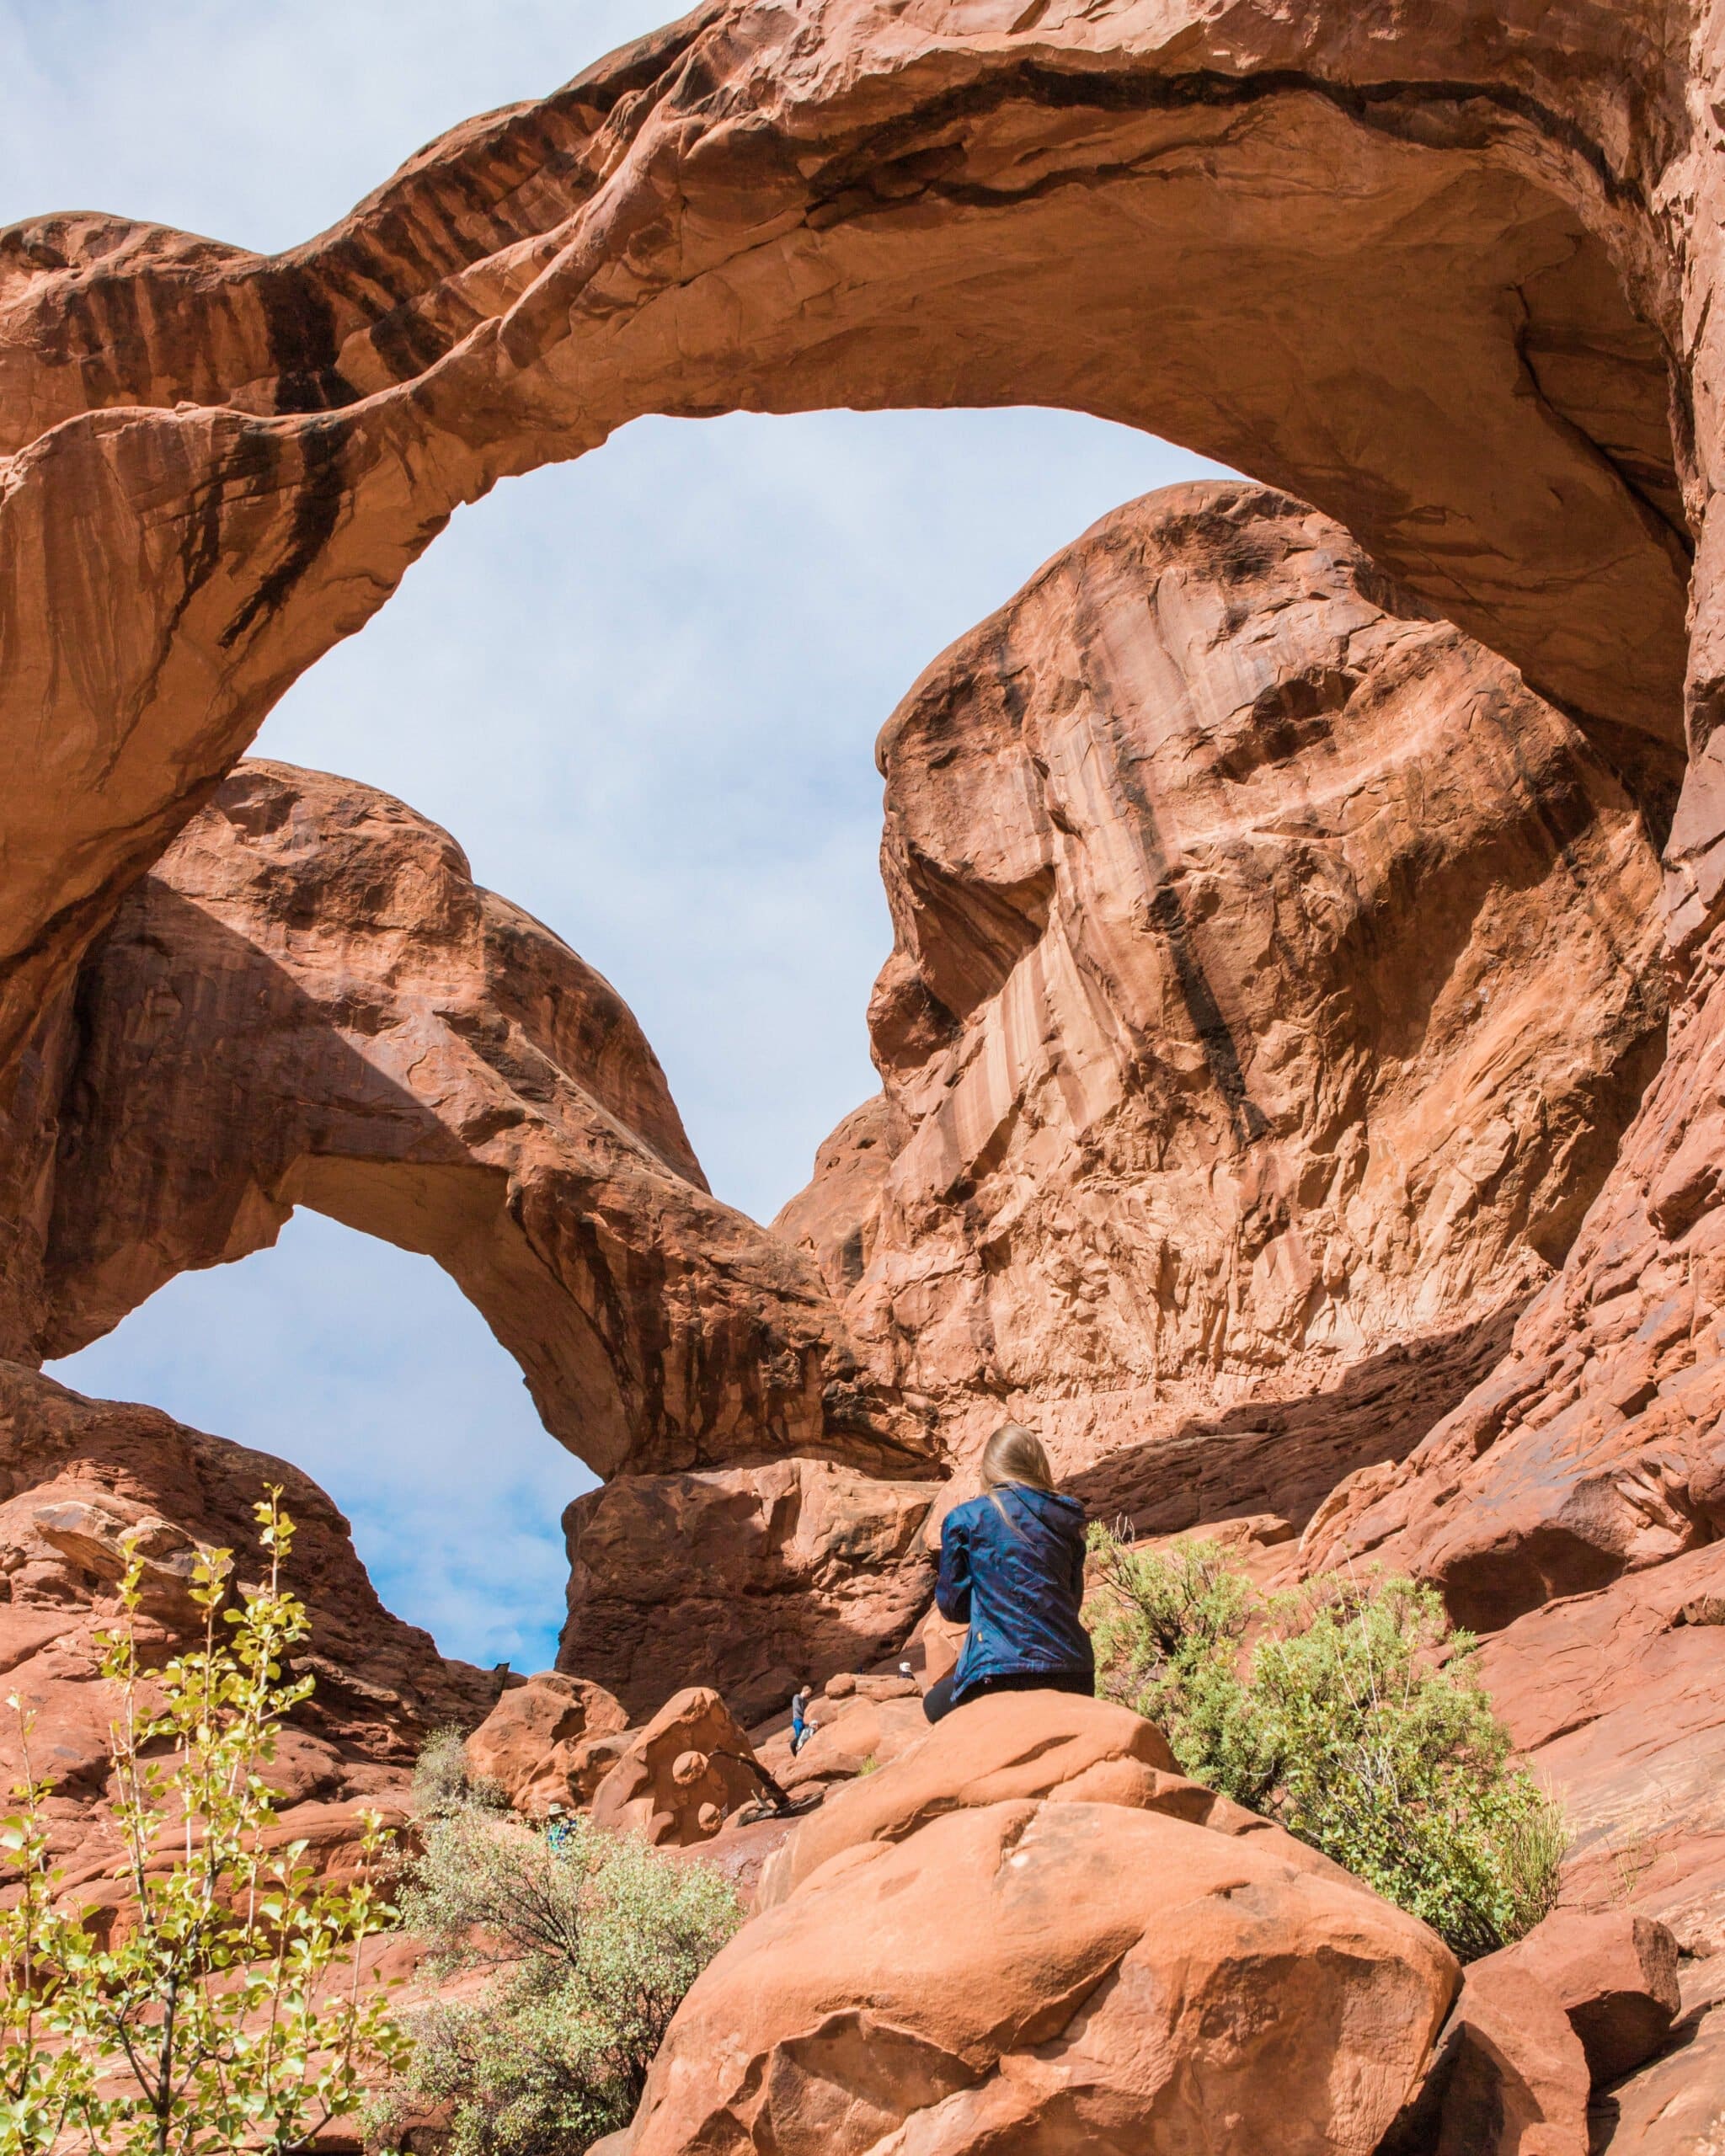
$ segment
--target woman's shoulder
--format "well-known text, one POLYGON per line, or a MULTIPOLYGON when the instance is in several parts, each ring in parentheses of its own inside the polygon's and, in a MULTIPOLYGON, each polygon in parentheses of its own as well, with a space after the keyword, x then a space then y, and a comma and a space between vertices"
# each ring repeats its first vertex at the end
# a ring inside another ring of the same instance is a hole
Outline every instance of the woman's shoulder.
POLYGON ((956 1529, 964 1531, 975 1525, 987 1510, 991 1508, 991 1501, 986 1492, 955 1504, 945 1515, 943 1523, 943 1534, 956 1529))

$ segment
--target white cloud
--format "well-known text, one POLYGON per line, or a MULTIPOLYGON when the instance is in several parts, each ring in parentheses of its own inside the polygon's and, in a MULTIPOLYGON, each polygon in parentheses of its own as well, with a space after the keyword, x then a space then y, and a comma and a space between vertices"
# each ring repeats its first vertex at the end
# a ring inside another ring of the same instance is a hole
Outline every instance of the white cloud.
MULTIPOLYGON (((480 877, 553 926, 627 995, 654 1043, 716 1190, 762 1218, 804 1182, 819 1139, 874 1086, 862 1024, 868 988, 890 939, 875 862, 880 806, 872 741, 892 705, 927 661, 1093 519, 1140 491, 1213 468, 1148 436, 1072 414, 1017 410, 639 421, 587 459, 510 483, 454 520, 380 617, 305 677, 265 725, 259 751, 343 772, 391 790, 455 831, 480 877)), ((660 15, 649 0, 294 0, 293 6, 222 0, 0 0, 11 67, 0 77, 0 221, 56 207, 115 208, 259 247, 281 247, 323 227, 436 131, 484 106, 542 93, 660 15)), ((396 1607, 480 1660, 555 1615, 562 1567, 555 1514, 568 1468, 476 1321, 450 1329, 435 1269, 296 1223, 277 1252, 174 1285, 61 1374, 85 1389, 149 1398, 194 1422, 281 1450, 329 1483, 396 1607), (474 1430, 503 1509, 467 1505, 474 1430), (421 1385, 425 1326, 439 1337, 441 1381, 421 1385)))

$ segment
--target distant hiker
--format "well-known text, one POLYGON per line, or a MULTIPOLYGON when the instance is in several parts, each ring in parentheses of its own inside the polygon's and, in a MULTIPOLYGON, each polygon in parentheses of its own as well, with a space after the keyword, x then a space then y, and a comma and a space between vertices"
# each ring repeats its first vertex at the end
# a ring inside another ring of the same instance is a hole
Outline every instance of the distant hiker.
POLYGON ((547 1808, 545 1837, 547 1845, 554 1854, 562 1854, 569 1841, 570 1830, 569 1820, 561 1804, 553 1802, 547 1808))
POLYGON ((793 1695, 791 1704, 791 1748, 793 1756, 799 1752, 814 1731, 807 1718, 811 1696, 810 1689, 805 1686, 793 1695))
POLYGON ((936 1599, 943 1617, 969 1625, 957 1666, 924 1694, 924 1713, 932 1723, 985 1692, 1047 1689, 1091 1696, 1094 1689, 1094 1657, 1089 1637, 1081 1623, 1087 1522, 1078 1500, 1056 1493, 1047 1454, 1033 1433, 1019 1424, 998 1428, 986 1444, 981 1465, 982 1495, 955 1508, 944 1520, 936 1599))

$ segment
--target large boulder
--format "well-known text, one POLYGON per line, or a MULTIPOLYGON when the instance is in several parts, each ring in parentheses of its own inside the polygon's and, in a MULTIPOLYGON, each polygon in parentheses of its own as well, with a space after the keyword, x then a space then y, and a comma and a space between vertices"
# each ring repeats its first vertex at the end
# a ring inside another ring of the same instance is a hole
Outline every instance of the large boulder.
POLYGON ((771 2148, 779 2156, 861 2156, 884 2147, 950 2156, 985 2149, 1202 2150, 1214 2156, 1370 2156, 1421 2073, 1456 1984, 1455 1961, 1433 1933, 1350 1881, 1295 1869, 1274 1842, 1235 1839, 1173 1818, 1105 1804, 1016 1799, 934 1818, 902 1843, 868 1841, 848 1849, 746 1928, 698 1980, 677 2015, 652 2071, 631 2137, 633 2156, 771 2148))
POLYGON ((593 1823, 615 1832, 637 1833, 656 1846, 686 1846, 713 1838, 730 1813, 760 1795, 761 1785, 750 1740, 716 1691, 695 1686, 675 1694, 646 1726, 633 1737, 600 1782, 592 1800, 593 1823))
POLYGON ((590 1740, 617 1736, 627 1728, 628 1717, 622 1705, 601 1686, 549 1670, 505 1690, 489 1715, 466 1742, 472 1771, 495 1783, 516 1811, 542 1816, 553 1801, 564 1805, 582 1800, 575 1782, 591 1757, 590 1740))
POLYGON ((1229 1834, 1271 1836, 1290 1865, 1343 1876, 1324 1858, 1264 1821, 1180 1774, 1165 1739, 1153 1724, 1124 1707, 1052 1690, 983 1695, 955 1710, 893 1762, 834 1792, 766 1865, 759 1898, 765 1908, 782 1901, 836 1855, 867 1843, 901 1843, 947 1813, 1012 1801, 1054 1799, 1156 1811, 1229 1834))

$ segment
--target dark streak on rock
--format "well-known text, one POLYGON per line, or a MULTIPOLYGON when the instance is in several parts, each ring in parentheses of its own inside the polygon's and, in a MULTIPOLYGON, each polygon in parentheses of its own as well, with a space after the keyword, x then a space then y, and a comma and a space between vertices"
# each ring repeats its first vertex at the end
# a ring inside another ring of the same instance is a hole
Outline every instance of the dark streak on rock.
POLYGON ((358 393, 339 371, 334 316, 328 300, 313 280, 295 270, 272 268, 261 272, 254 280, 275 379, 275 408, 280 414, 330 410, 356 401, 358 393))
POLYGON ((298 437, 303 464, 286 551, 275 568, 264 578, 218 638, 220 648, 227 651, 260 618, 275 611, 291 591, 331 536, 337 524, 346 491, 342 453, 346 430, 337 423, 305 427, 298 437))

